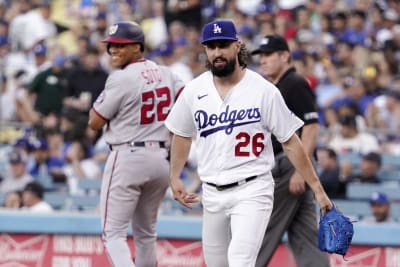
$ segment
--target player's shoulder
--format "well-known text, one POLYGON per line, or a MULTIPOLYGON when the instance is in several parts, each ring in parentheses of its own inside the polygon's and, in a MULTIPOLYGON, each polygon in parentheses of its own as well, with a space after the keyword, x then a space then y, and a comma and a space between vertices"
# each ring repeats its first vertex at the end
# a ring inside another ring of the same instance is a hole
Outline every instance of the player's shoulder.
POLYGON ((292 84, 298 85, 302 85, 307 87, 309 86, 307 81, 305 77, 297 72, 294 67, 289 69, 287 74, 286 77, 286 81, 292 84))
POLYGON ((121 80, 121 79, 125 74, 126 72, 122 69, 115 69, 111 71, 110 72, 108 76, 107 81, 109 83, 113 81, 116 81, 114 82, 121 80))
POLYGON ((275 92, 279 92, 279 91, 275 85, 266 79, 256 71, 247 68, 245 76, 246 81, 246 85, 250 85, 251 84, 252 89, 255 90, 259 90, 262 92, 266 92, 270 93, 275 92))

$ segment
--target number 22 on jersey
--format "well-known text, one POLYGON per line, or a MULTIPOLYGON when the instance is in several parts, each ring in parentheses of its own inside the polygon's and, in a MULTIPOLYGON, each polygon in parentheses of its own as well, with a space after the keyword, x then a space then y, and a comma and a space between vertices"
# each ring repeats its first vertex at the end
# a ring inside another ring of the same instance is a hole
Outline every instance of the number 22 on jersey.
POLYGON ((157 121, 164 121, 167 117, 170 110, 171 98, 171 93, 169 87, 162 87, 160 88, 156 88, 155 90, 143 92, 141 96, 142 105, 141 108, 141 115, 140 124, 150 124, 157 121))

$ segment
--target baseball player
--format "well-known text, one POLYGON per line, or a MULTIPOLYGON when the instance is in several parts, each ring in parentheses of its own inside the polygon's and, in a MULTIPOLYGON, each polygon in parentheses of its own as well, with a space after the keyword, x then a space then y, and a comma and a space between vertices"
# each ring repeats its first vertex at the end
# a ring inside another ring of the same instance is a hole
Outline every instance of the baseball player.
POLYGON ((103 128, 105 141, 109 144, 111 150, 106 163, 103 176, 100 200, 100 207, 102 220, 103 240, 110 261, 114 267, 156 267, 156 222, 158 209, 168 187, 168 168, 166 142, 170 136, 169 132, 163 124, 179 91, 183 87, 183 83, 165 67, 159 66, 155 63, 144 58, 142 54, 144 50, 144 33, 138 24, 131 22, 119 22, 109 27, 108 37, 102 41, 107 44, 107 50, 110 56, 112 66, 116 69, 109 75, 104 89, 93 105, 89 117, 89 126, 96 130, 103 128), (126 242, 128 226, 131 221, 136 253, 134 263, 128 246, 126 242))
MULTIPOLYGON (((299 267, 326 267, 330 265, 327 255, 319 250, 317 238, 318 237, 316 211, 313 193, 305 184, 299 170, 296 170, 284 152, 284 148, 273 136, 272 141, 275 158, 275 165, 272 171, 275 182, 274 202, 272 214, 258 255, 256 267, 266 267, 281 240, 284 233, 288 230, 289 243, 299 267)), ((260 71, 267 79, 275 84, 280 91, 288 107, 293 113, 304 121, 304 126, 299 129, 298 134, 309 157, 313 157, 319 128, 315 97, 307 81, 301 76, 297 74, 295 68, 291 65, 289 47, 285 39, 278 35, 267 35, 262 39, 258 48, 251 53, 259 56, 260 64, 260 71)))
POLYGON ((256 258, 272 211, 274 186, 271 170, 274 164, 274 158, 271 140, 271 134, 275 135, 282 144, 290 159, 299 171, 306 179, 312 189, 321 208, 324 212, 333 206, 325 192, 298 137, 295 133, 304 123, 288 109, 278 89, 260 75, 246 68, 246 60, 248 53, 244 44, 239 41, 234 24, 228 20, 216 20, 205 25, 202 34, 202 40, 207 56, 207 66, 209 70, 188 83, 172 109, 165 123, 173 135, 171 143, 170 182, 174 197, 180 203, 190 209, 199 197, 193 193, 188 193, 179 177, 188 155, 193 137, 195 141, 198 161, 198 172, 202 182, 203 226, 202 235, 203 251, 207 267, 255 267, 256 258))

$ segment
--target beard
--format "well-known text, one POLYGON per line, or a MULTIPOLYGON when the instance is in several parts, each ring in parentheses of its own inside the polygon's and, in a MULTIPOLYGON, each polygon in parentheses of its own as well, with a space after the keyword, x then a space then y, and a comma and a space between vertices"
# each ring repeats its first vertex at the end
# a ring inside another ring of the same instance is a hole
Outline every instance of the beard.
POLYGON ((228 76, 234 72, 236 64, 236 60, 234 58, 232 59, 227 60, 223 58, 216 58, 212 63, 209 61, 207 61, 207 68, 210 69, 213 75, 219 77, 224 77, 228 76), (216 60, 221 60, 225 62, 226 63, 225 66, 221 67, 215 67, 214 63, 215 63, 216 60))

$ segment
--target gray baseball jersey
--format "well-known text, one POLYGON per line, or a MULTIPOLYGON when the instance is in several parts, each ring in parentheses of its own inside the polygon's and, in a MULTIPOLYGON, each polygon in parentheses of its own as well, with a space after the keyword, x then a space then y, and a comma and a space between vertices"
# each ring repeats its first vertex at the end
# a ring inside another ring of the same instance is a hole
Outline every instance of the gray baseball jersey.
POLYGON ((111 145, 112 150, 107 160, 104 170, 100 200, 100 206, 104 243, 110 260, 115 267, 156 266, 156 222, 158 209, 168 187, 168 180, 169 164, 167 158, 167 150, 160 143, 169 139, 169 132, 163 124, 183 83, 165 67, 148 60, 131 63, 123 69, 114 71, 107 80, 104 90, 93 105, 93 111, 106 120, 104 135, 105 141, 111 145), (133 263, 129 248, 126 242, 129 222, 131 224, 135 242, 135 264, 133 263), (131 142, 135 142, 142 145, 127 145, 131 142), (147 146, 147 144, 160 144, 159 146, 147 146))
POLYGON ((120 144, 132 141, 166 141, 169 137, 169 133, 163 124, 176 97, 179 91, 184 85, 182 81, 165 66, 160 66, 149 60, 144 60, 128 65, 124 70, 115 70, 108 78, 104 90, 97 99, 93 106, 93 110, 100 116, 109 121, 105 129, 104 135, 105 141, 109 144, 120 144))

